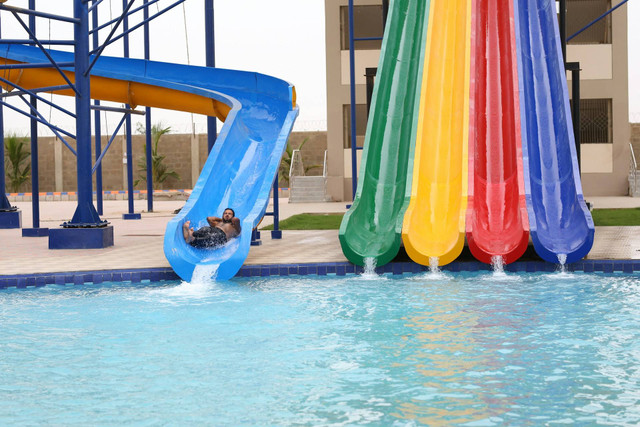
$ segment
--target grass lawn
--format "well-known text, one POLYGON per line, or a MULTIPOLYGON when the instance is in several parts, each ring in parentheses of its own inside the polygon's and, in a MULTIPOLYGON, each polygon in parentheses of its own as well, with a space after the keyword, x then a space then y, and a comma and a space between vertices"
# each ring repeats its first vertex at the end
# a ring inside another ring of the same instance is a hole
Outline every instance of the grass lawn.
POLYGON ((591 212, 596 226, 640 226, 640 208, 626 208, 624 209, 595 209, 591 212))
MULTIPOLYGON (((285 230, 318 230, 339 229, 344 214, 332 213, 305 213, 292 216, 284 220, 280 221, 280 229, 285 230)), ((592 214, 596 226, 640 226, 640 208, 628 208, 624 209, 593 209, 592 214)), ((273 225, 262 228, 262 230, 273 230, 273 225)))
MULTIPOLYGON (((322 230, 339 229, 344 213, 304 213, 302 214, 295 215, 283 220, 281 220, 279 224, 279 229, 284 230, 322 230)), ((270 225, 260 229, 263 230, 273 230, 273 226, 270 225)))

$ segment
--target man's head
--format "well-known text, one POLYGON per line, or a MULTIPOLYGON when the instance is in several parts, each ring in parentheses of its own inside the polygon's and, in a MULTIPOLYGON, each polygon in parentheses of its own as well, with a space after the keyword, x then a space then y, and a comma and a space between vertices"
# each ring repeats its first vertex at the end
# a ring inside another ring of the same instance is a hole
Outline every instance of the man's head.
POLYGON ((229 208, 228 208, 224 210, 222 218, 224 224, 225 223, 231 223, 232 219, 235 217, 235 213, 233 209, 229 208))

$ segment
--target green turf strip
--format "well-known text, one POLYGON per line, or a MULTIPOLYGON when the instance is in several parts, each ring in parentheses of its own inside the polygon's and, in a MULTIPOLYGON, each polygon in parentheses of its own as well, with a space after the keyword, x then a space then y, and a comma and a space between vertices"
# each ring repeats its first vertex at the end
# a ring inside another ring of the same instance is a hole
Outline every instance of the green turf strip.
MULTIPOLYGON (((344 214, 340 213, 305 213, 301 214, 295 215, 283 220, 281 220, 279 224, 279 229, 284 230, 328 230, 333 229, 338 230, 344 214)), ((273 230, 273 226, 270 225, 260 229, 263 230, 273 230)))

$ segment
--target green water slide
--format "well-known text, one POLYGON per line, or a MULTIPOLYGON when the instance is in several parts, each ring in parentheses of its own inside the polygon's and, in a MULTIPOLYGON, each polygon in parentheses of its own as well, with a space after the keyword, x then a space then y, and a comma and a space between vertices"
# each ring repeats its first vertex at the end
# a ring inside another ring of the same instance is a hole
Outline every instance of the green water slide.
POLYGON ((425 45, 430 1, 418 0, 391 0, 370 111, 356 193, 352 206, 345 215, 340 228, 339 237, 344 255, 355 265, 364 265, 364 258, 374 258, 378 266, 388 263, 397 255, 401 242, 401 231, 407 186, 411 185, 413 154, 415 143, 425 45))

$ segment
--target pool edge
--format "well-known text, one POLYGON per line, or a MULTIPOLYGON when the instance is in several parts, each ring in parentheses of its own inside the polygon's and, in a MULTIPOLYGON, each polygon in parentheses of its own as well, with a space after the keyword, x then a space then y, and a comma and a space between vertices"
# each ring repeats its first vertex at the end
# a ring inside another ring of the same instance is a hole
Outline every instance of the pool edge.
MULTIPOLYGON (((16 287, 17 288, 37 287, 55 284, 59 285, 92 283, 97 284, 105 282, 126 282, 137 283, 145 281, 168 281, 181 280, 171 268, 111 269, 87 271, 0 275, 0 289, 16 287)), ((325 275, 344 276, 363 272, 363 268, 347 262, 323 262, 321 263, 302 263, 247 265, 243 266, 235 277, 255 277, 325 275)), ((584 260, 567 265, 567 271, 591 273, 595 272, 612 273, 616 272, 629 273, 640 272, 640 260, 584 260)), ((558 269, 558 265, 538 260, 515 262, 504 267, 506 272, 553 272, 558 269)), ((380 274, 389 273, 397 275, 427 271, 428 267, 411 262, 392 262, 375 270, 380 274)), ((491 270, 491 266, 477 261, 458 261, 441 268, 449 272, 491 270)))

